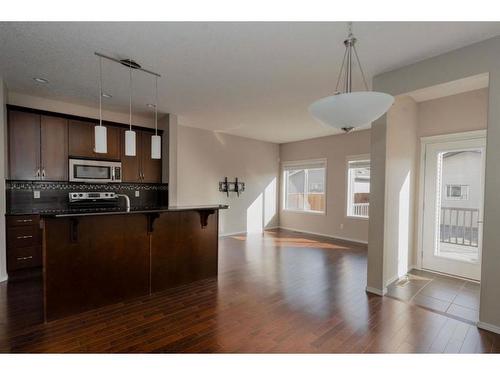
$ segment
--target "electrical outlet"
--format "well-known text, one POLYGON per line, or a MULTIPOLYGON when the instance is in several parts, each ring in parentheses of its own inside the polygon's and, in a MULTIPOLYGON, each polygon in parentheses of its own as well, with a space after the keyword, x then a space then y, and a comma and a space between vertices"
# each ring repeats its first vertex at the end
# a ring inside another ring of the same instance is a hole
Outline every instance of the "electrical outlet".
POLYGON ((340 225, 340 229, 343 229, 344 228, 344 224, 342 222, 340 225))
POLYGON ((40 191, 36 190, 35 191, 34 189, 33 194, 34 199, 40 199, 40 191))
POLYGON ((135 193, 135 197, 139 197, 140 195, 140 191, 136 190, 135 193))

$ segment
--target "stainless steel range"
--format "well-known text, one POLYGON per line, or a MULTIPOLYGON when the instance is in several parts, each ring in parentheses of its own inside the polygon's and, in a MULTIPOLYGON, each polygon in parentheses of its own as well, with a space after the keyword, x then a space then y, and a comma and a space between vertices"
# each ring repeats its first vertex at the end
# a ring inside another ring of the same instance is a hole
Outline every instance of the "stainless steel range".
POLYGON ((94 202, 98 202, 102 203, 107 202, 113 202, 118 201, 118 195, 113 192, 69 192, 69 202, 71 203, 94 202))
POLYGON ((125 194, 117 194, 114 192, 69 192, 69 208, 72 210, 83 210, 87 211, 92 210, 100 211, 107 210, 117 210, 120 208, 119 199, 121 197, 125 198, 126 202, 126 211, 130 210, 130 202, 129 197, 125 194))

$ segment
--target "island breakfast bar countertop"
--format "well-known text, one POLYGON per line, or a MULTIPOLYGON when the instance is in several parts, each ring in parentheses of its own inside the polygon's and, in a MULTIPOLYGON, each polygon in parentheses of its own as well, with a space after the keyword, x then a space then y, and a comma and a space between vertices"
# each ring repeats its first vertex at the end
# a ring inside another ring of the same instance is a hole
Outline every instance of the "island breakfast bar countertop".
POLYGON ((155 213, 168 212, 191 211, 213 210, 228 209, 229 205, 198 205, 196 206, 172 206, 166 207, 144 208, 132 208, 129 210, 122 209, 118 210, 88 211, 68 210, 59 212, 42 212, 39 214, 43 217, 66 217, 89 216, 115 215, 126 214, 142 214, 155 213))

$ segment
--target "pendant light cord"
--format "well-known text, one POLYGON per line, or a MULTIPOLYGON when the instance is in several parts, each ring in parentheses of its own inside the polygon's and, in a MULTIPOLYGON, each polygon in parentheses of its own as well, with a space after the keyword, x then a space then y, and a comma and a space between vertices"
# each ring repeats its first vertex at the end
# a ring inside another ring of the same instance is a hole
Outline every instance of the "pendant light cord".
POLYGON ((130 132, 132 129, 132 68, 130 64, 129 66, 129 126, 130 132))
POLYGON ((99 126, 102 126, 102 93, 103 95, 102 86, 102 57, 99 57, 99 126))
POLYGON ((155 135, 157 135, 157 120, 158 102, 158 77, 155 77, 155 135))

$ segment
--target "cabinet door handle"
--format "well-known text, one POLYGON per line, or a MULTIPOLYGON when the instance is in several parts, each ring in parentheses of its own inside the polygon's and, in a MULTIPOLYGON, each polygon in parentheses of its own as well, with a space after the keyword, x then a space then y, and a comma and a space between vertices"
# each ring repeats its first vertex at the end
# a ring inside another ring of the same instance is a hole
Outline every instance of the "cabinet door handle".
POLYGON ((28 260, 33 258, 33 256, 28 256, 24 257, 17 257, 16 259, 19 261, 24 260, 28 260))
POLYGON ((42 179, 46 178, 45 177, 45 170, 43 167, 42 172, 42 179))
POLYGON ((20 239, 26 239, 34 237, 31 235, 25 235, 23 236, 18 236, 15 238, 20 239))
POLYGON ((19 224, 20 223, 32 222, 32 219, 20 219, 16 220, 19 224))
POLYGON ((36 172, 36 177, 40 177, 40 168, 38 168, 36 172))

